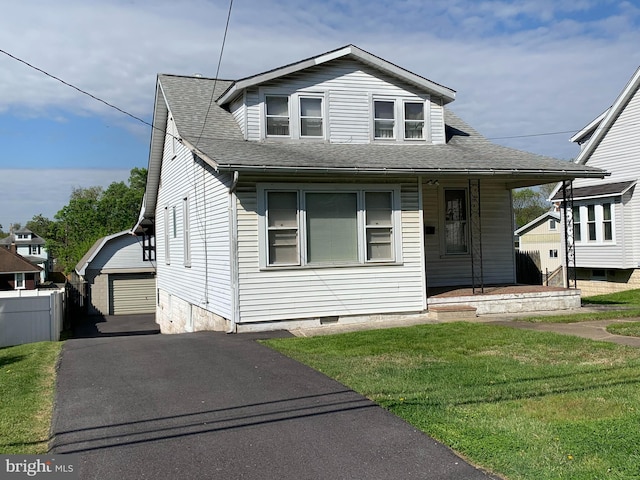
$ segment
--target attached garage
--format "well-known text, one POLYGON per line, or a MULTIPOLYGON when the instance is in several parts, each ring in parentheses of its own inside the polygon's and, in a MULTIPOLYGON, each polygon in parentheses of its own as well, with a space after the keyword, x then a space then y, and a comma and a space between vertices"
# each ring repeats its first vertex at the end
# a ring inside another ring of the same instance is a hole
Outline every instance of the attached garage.
POLYGON ((144 258, 141 239, 131 234, 128 230, 99 239, 81 260, 76 267, 76 274, 87 282, 87 298, 88 314, 93 315, 120 315, 154 313, 156 309, 156 293, 155 262, 144 258))
POLYGON ((155 276, 151 274, 118 274, 109 276, 109 315, 119 315, 149 313, 154 313, 156 305, 156 285, 155 276))

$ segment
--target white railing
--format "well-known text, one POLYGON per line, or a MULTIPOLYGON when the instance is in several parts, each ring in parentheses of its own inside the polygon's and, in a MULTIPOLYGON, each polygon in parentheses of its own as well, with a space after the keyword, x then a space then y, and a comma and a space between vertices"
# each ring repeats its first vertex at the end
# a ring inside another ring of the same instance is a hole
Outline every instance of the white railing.
POLYGON ((63 327, 64 303, 64 290, 43 290, 37 294, 17 295, 10 296, 0 295, 0 347, 10 346, 43 341, 58 341, 63 327))

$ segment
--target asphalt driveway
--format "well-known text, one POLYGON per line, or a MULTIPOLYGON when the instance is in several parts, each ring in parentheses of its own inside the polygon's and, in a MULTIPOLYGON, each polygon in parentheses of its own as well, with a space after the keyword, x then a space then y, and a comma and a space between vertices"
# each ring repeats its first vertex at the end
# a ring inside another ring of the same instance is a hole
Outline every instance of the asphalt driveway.
POLYGON ((64 346, 59 367, 56 403, 53 422, 52 453, 76 453, 80 455, 79 475, 81 479, 275 479, 445 479, 470 480, 492 478, 468 464, 440 444, 356 393, 321 374, 259 344, 254 340, 271 336, 284 336, 288 333, 230 335, 211 332, 175 335, 158 335, 152 316, 108 317, 103 321, 87 325, 79 332, 85 337, 68 340, 64 346))

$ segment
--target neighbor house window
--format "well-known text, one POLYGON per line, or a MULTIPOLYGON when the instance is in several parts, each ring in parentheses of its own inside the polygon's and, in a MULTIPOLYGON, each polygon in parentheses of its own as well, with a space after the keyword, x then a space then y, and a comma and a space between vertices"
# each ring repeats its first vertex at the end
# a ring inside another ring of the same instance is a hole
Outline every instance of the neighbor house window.
POLYGON ((265 190, 266 266, 309 265, 332 265, 398 261, 399 254, 395 251, 399 208, 393 204, 398 197, 397 190, 376 190, 372 188, 339 188, 335 190, 311 186, 294 190, 265 190))
POLYGON ((15 283, 15 287, 14 287, 16 290, 21 289, 25 289, 25 274, 23 273, 15 273, 14 276, 15 283))
POLYGON ((574 241, 581 241, 581 228, 580 211, 580 207, 573 207, 572 214, 573 225, 573 229, 574 241))
POLYGON ((273 96, 269 95, 265 97, 266 109, 266 132, 267 136, 290 136, 289 108, 289 100, 287 96, 273 96))
POLYGON ((557 223, 555 219, 550 219, 549 222, 549 229, 552 230, 556 230, 557 227, 557 223))
POLYGON ((603 218, 602 223, 602 230, 603 240, 607 241, 611 241, 613 238, 611 207, 610 202, 602 205, 602 214, 603 218))
POLYGON ((556 249, 552 249, 550 250, 549 251, 549 257, 552 258, 558 258, 558 250, 556 249))
POLYGON ((37 255, 41 253, 39 245, 32 245, 30 248, 30 254, 33 255, 37 255))
POLYGON ((467 193, 465 189, 446 189, 444 192, 444 212, 445 216, 444 220, 445 250, 445 254, 463 254, 468 253, 468 233, 467 210, 467 193))
POLYGON ((388 101, 376 100, 374 103, 374 138, 379 139, 395 139, 395 101, 388 101))
POLYGON ((582 231, 586 231, 586 239, 590 243, 601 243, 612 242, 614 238, 613 211, 614 207, 612 203, 605 203, 601 204, 593 204, 578 206, 574 207, 573 213, 574 231, 574 238, 576 242, 585 240, 580 234, 582 231))
POLYGON ((596 241, 596 230, 595 209, 595 205, 587 205, 587 232, 589 241, 596 241))
POLYGON ((299 125, 301 137, 323 137, 323 131, 322 104, 322 98, 316 97, 299 97, 300 117, 300 123, 299 125))
POLYGON ((189 204, 189 200, 186 196, 183 200, 183 239, 184 261, 184 267, 191 267, 191 256, 190 233, 190 225, 189 204))
POLYGON ((404 139, 424 139, 424 102, 404 102, 404 139))

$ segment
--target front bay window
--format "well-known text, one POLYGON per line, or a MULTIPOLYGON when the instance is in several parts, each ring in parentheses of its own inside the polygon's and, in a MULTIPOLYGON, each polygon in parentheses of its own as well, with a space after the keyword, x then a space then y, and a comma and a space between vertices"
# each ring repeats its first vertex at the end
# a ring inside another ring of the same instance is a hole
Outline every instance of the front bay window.
POLYGON ((311 185, 294 189, 279 185, 259 187, 259 198, 263 205, 260 218, 264 226, 262 253, 262 265, 266 267, 289 266, 332 266, 377 263, 400 262, 398 234, 400 227, 399 191, 397 187, 334 187, 311 185))

